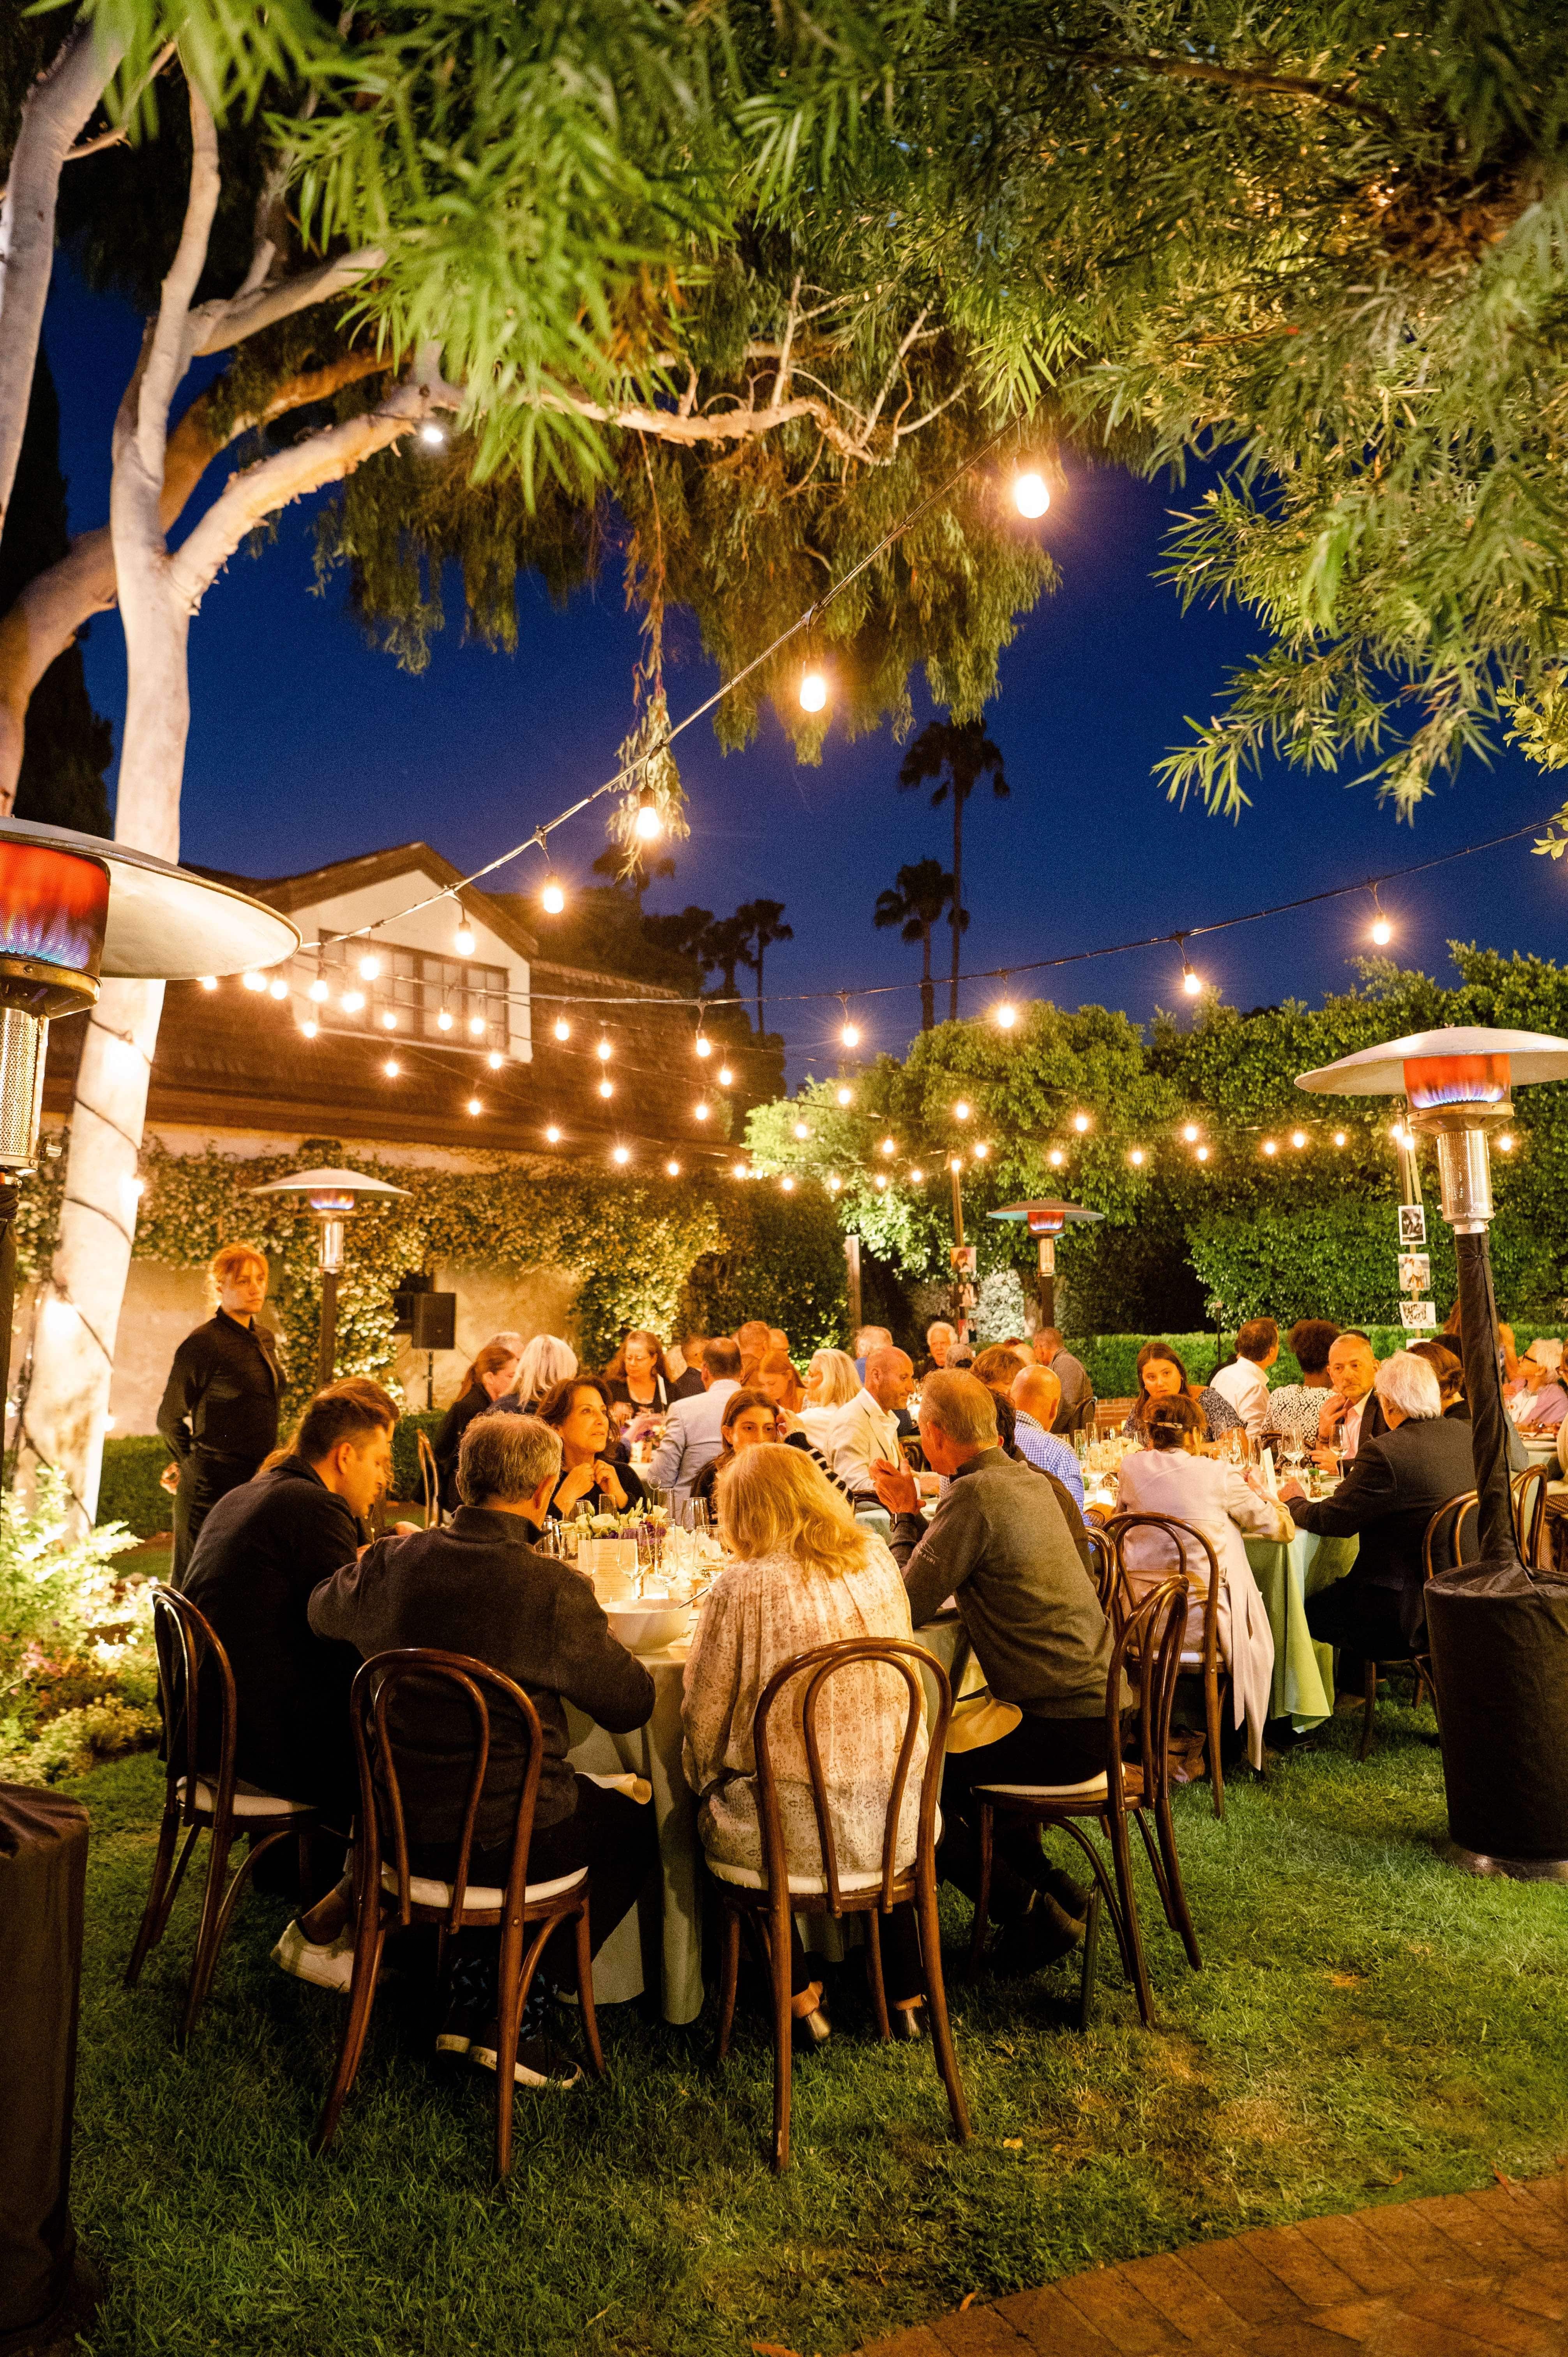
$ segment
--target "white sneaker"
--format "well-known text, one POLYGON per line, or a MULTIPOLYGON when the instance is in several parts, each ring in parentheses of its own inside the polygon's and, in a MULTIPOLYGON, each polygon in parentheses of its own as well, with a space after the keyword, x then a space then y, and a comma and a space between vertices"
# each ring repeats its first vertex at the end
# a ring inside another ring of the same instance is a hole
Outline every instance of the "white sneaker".
POLYGON ((290 1975, 314 1985, 347 1995, 351 1985, 355 1940, 352 1927, 346 1927, 330 1943, 313 1943, 305 1934, 297 1919, 289 1924, 272 1952, 273 1961, 290 1975))

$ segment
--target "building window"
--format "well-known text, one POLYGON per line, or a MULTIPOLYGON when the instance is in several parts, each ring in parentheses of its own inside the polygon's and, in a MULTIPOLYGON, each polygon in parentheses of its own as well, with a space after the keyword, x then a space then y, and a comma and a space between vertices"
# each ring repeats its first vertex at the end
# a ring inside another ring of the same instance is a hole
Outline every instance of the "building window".
POLYGON ((328 994, 312 1007, 318 1020, 328 1029, 395 1034, 504 1052, 510 1048, 509 975, 507 968, 488 966, 470 960, 451 960, 365 938, 323 936, 317 947, 302 950, 295 958, 295 995, 306 995, 318 974, 328 994), (359 965, 367 953, 375 955, 381 970, 374 977, 362 977, 359 965))

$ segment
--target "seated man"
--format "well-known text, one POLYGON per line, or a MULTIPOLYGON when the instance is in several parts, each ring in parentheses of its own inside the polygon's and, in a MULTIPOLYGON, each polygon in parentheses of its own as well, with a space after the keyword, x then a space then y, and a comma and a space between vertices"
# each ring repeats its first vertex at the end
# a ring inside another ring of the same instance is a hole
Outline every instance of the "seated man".
POLYGON ((1237 1334, 1237 1358, 1214 1374, 1211 1386, 1236 1410, 1250 1438, 1258 1438, 1266 1420, 1269 1404, 1267 1372, 1278 1360, 1280 1349, 1278 1329, 1273 1319, 1263 1318, 1245 1321, 1237 1334))
POLYGON ((914 1370, 908 1355, 891 1345, 874 1349, 865 1362, 862 1389, 840 1410, 832 1428, 827 1454, 835 1476, 853 1499, 875 1501, 876 1495, 872 1469, 880 1462, 900 1469, 905 1464, 898 1421, 913 1388, 914 1370))
POLYGON ((380 1385, 359 1378, 318 1392, 301 1418, 290 1455, 220 1499, 205 1518, 185 1579, 184 1592, 209 1621, 227 1652, 234 1678, 238 1716, 236 1766, 239 1776, 274 1795, 315 1803, 329 1824, 346 1832, 357 1801, 357 1781, 347 1717, 347 1697, 359 1657, 311 1632, 306 1610, 313 1588, 341 1566, 352 1564, 360 1542, 360 1524, 390 1482, 396 1405, 380 1385))
POLYGON ((1071 1492, 1080 1517, 1085 1510, 1082 1469, 1074 1449, 1056 1434, 1053 1428, 1062 1396, 1059 1383, 1051 1370, 1034 1363, 1021 1371, 1010 1388, 1015 1413, 1015 1441, 1024 1457, 1039 1470, 1052 1475, 1071 1492))
POLYGON ((1039 1328, 1032 1338, 1033 1354, 1039 1364, 1055 1373, 1061 1386, 1062 1401, 1056 1428, 1066 1436, 1092 1425, 1094 1400, 1093 1389, 1088 1372, 1078 1359, 1065 1348, 1060 1332, 1051 1325, 1039 1328))
MULTIPOLYGON (((976 1783, 1072 1783, 1098 1775, 1106 1766, 1106 1698, 1112 1645, 1110 1628, 1054 1491, 1030 1465, 1001 1450, 993 1396, 976 1377, 949 1371, 929 1376, 921 1395, 919 1432, 928 1464, 950 1482, 928 1528, 922 1523, 913 1476, 882 1464, 875 1469, 878 1495, 895 1519, 890 1544, 903 1569, 917 1632, 951 1595, 993 1701, 1016 1706, 1018 1722, 999 1739, 964 1751, 949 1750, 942 1781, 941 1871, 973 1898, 978 1889, 978 1846, 971 1793, 976 1783)), ((1031 1834, 998 1828, 990 1904, 1002 1929, 1000 1960, 1030 1970, 1066 1952, 1082 1937, 1088 1894, 1050 1864, 1031 1834)))
POLYGON ((1363 1437, 1341 1485, 1332 1497, 1308 1501, 1293 1480, 1281 1490, 1298 1528, 1331 1536, 1358 1535, 1359 1550, 1348 1575, 1307 1598, 1307 1622, 1315 1639, 1341 1648, 1340 1685, 1359 1692, 1364 1660, 1403 1660, 1424 1643, 1423 1538, 1432 1517, 1444 1503, 1476 1486, 1470 1426, 1443 1415, 1440 1385, 1428 1361, 1402 1350, 1379 1364, 1375 1381, 1382 1428, 1377 1438, 1363 1437))
POLYGON ((703 1389, 694 1396, 674 1401, 666 1418, 663 1437, 652 1459, 648 1477, 653 1485, 669 1491, 675 1506, 686 1503, 698 1473, 719 1455, 723 1447, 722 1420, 725 1401, 740 1388, 742 1356, 738 1343, 728 1336, 710 1339, 703 1347, 700 1372, 703 1389))
MULTIPOLYGON (((462 1504, 447 1527, 380 1541, 317 1588, 309 1604, 310 1624, 321 1636, 351 1644, 365 1658, 391 1649, 430 1648, 472 1656, 516 1681, 539 1712, 544 1750, 527 1869, 530 1882, 548 1881, 586 1865, 592 1868, 591 1941, 596 1952, 628 1910, 658 1857, 652 1809, 576 1774, 568 1761, 567 1702, 615 1733, 644 1725, 654 1706, 653 1677, 613 1635, 591 1584, 570 1565, 535 1551, 561 1470, 561 1439, 538 1417, 493 1415, 475 1418, 463 1436, 456 1471, 462 1504)), ((418 1761, 400 1746, 400 1773, 413 1870, 447 1879, 455 1867, 472 1752, 472 1720, 460 1706, 448 1727, 435 1722, 421 1726, 418 1761)), ((505 1882, 522 1770, 521 1738, 492 1696, 490 1753, 468 1870, 475 1884, 505 1882)), ((453 2004, 436 2047, 495 2070, 495 1967, 499 1933, 462 1933, 453 1975, 453 2004)), ((572 2086, 581 2070, 542 2034, 554 1999, 544 1979, 573 1980, 571 1929, 553 1940, 530 1994, 515 2072, 520 2085, 572 2086)), ((293 1928, 295 1948, 336 1946, 344 1932, 348 1896, 339 1891, 293 1928)))

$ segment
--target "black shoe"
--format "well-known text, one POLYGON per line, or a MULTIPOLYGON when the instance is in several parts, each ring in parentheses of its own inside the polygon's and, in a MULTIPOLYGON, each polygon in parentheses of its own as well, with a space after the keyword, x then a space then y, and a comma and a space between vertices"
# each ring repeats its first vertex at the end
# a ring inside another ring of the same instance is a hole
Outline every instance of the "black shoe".
POLYGON ((828 2040, 832 2033, 832 2025, 827 2015, 820 2006, 804 2017, 795 2016, 792 2020, 792 2042, 797 2050, 807 2052, 814 2051, 828 2040))
MULTIPOLYGON (((577 2085, 585 2076, 579 2064, 553 2040, 538 2036, 520 2036, 513 2074, 516 2085, 537 2090, 568 2090, 577 2085)), ((481 2037, 475 2039, 467 2050, 469 2062, 493 2073, 499 2067, 497 2023, 492 2018, 481 2037)))
POLYGON ((1040 1894, 1024 1916, 1004 1927, 990 1953, 993 1968, 1004 1975, 1034 1974, 1069 1953, 1084 1940, 1085 1921, 1069 1917, 1053 1898, 1040 1894))
POLYGON ((468 2054, 481 2028, 478 2008, 455 2001, 449 2007, 435 2042, 435 2050, 437 2055, 459 2058, 468 2054))

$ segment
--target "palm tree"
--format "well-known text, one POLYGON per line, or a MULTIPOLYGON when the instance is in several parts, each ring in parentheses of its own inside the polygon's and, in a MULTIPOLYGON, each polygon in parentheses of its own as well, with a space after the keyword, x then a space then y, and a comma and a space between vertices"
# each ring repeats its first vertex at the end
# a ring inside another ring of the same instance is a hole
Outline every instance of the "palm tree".
POLYGON ((959 1010, 960 940, 963 926, 961 912, 961 843, 963 806, 985 774, 992 774, 994 799, 1007 799, 1011 791, 1003 770, 1003 755, 977 720, 960 724, 929 722, 909 748, 899 770, 899 788, 910 791, 935 780, 930 806, 937 809, 951 794, 953 820, 952 893, 949 914, 952 941, 950 1019, 957 1019, 959 1010))
POLYGON ((694 953, 700 958, 704 974, 711 970, 721 975, 724 985, 723 996, 733 999, 736 995, 736 965, 750 962, 746 955, 750 928, 743 921, 744 911, 738 911, 734 917, 714 920, 703 929, 693 944, 694 953))
MULTIPOLYGON (((911 944, 918 942, 922 947, 921 1030, 928 1030, 934 1027, 934 1000, 931 959, 931 931, 952 904, 954 879, 933 857, 899 868, 895 886, 878 894, 873 919, 877 929, 901 928, 901 940, 911 944)), ((960 911, 960 931, 968 926, 968 911, 960 911)))
POLYGON ((763 965, 767 947, 794 939, 792 927, 782 922, 784 904, 769 899, 757 899, 742 905, 736 912, 735 924, 743 929, 746 945, 740 952, 741 962, 755 970, 757 980, 757 1030, 759 1039, 766 1034, 763 993, 763 965))

